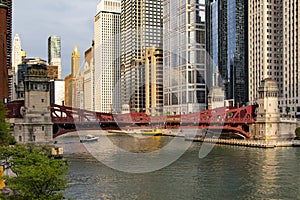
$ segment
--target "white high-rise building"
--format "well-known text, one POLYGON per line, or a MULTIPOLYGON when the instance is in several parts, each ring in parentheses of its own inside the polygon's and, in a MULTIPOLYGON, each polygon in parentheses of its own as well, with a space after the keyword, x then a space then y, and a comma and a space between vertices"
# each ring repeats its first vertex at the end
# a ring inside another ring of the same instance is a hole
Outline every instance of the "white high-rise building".
POLYGON ((249 37, 248 52, 249 60, 248 58, 249 74, 249 100, 251 104, 258 102, 259 95, 258 90, 262 80, 267 78, 271 78, 276 81, 279 91, 279 96, 281 97, 283 93, 283 80, 282 76, 283 64, 283 30, 282 23, 283 11, 282 7, 283 1, 278 1, 253 0, 249 1, 248 18, 249 23, 248 28, 249 37))
POLYGON ((164 70, 164 113, 171 114, 182 114, 204 110, 207 106, 207 95, 206 68, 206 53, 205 4, 205 0, 175 1, 164 0, 163 34, 164 70))
POLYGON ((50 36, 48 39, 48 63, 51 65, 58 66, 58 79, 62 79, 62 69, 61 52, 61 38, 58 36, 50 36))
POLYGON ((249 10, 248 15, 249 27, 248 29, 249 35, 249 97, 250 103, 254 103, 258 101, 259 97, 258 89, 261 81, 267 78, 270 78, 276 81, 279 92, 279 103, 278 105, 281 115, 294 118, 295 117, 300 118, 300 102, 299 98, 300 94, 300 82, 299 76, 300 72, 299 51, 300 38, 299 35, 300 31, 299 26, 300 4, 299 1, 281 0, 268 1, 260 0, 251 0, 249 3, 249 10))
POLYGON ((16 95, 15 87, 14 85, 18 84, 18 65, 21 64, 22 64, 22 53, 21 44, 21 40, 18 34, 16 34, 14 38, 13 45, 12 63, 13 81, 13 85, 11 93, 12 95, 12 100, 15 100, 17 98, 16 95))
POLYGON ((17 66, 22 63, 22 53, 21 44, 21 40, 18 34, 16 34, 14 38, 13 45, 13 53, 12 58, 13 56, 12 62, 12 66, 14 70, 15 73, 17 74, 18 67, 17 66))
POLYGON ((299 25, 300 21, 300 2, 297 0, 292 1, 290 0, 283 0, 283 6, 282 4, 283 14, 283 66, 282 65, 279 67, 283 67, 282 86, 282 98, 280 102, 280 106, 282 113, 288 116, 300 118, 300 63, 300 50, 299 52, 300 44, 300 29, 299 25))
POLYGON ((120 64, 120 17, 121 7, 120 0, 100 0, 97 6, 97 13, 95 17, 94 24, 94 46, 95 68, 95 111, 102 112, 119 112, 120 99, 119 94, 120 64))

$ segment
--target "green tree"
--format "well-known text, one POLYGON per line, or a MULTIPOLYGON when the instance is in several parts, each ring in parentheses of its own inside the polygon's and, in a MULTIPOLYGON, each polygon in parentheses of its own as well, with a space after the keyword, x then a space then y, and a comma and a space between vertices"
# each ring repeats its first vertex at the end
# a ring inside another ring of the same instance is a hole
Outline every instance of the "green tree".
POLYGON ((58 160, 53 158, 49 158, 47 154, 49 150, 46 148, 38 148, 31 146, 16 145, 12 146, 4 146, 0 148, 0 159, 4 160, 6 161, 5 166, 11 166, 12 171, 16 174, 16 177, 6 177, 8 185, 13 191, 16 191, 16 195, 9 197, 4 197, 7 199, 16 199, 25 200, 31 199, 56 200, 63 199, 63 192, 67 187, 67 180, 65 175, 67 174, 68 170, 67 162, 63 160, 58 160))
POLYGON ((3 103, 1 101, 0 103, 0 145, 6 145, 15 143, 13 138, 10 133, 10 125, 5 121, 7 112, 3 103))

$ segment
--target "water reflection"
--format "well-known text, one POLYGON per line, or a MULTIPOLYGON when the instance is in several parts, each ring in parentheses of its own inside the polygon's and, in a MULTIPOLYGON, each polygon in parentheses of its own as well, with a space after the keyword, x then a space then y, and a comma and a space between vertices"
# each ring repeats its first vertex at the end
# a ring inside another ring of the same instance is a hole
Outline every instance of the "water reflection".
MULTIPOLYGON (((191 147, 175 162, 164 168, 150 173, 134 174, 117 171, 106 166, 87 153, 78 153, 79 149, 73 149, 73 152, 66 152, 66 157, 71 163, 70 169, 69 182, 71 186, 66 192, 66 197, 70 197, 76 199, 168 199, 216 199, 300 199, 300 148, 292 148, 260 149, 220 145, 216 145, 211 153, 203 159, 199 159, 198 154, 202 143, 193 143, 191 147)), ((168 138, 162 137, 156 141, 148 140, 157 146, 152 147, 141 147, 141 143, 137 143, 137 147, 133 145, 134 139, 126 139, 122 137, 111 136, 110 140, 117 142, 122 143, 124 149, 134 151, 145 151, 154 150, 158 147, 170 142, 168 138)), ((78 139, 65 137, 59 143, 65 142, 65 146, 71 145, 85 149, 78 139)), ((116 162, 120 158, 114 154, 109 154, 110 149, 107 149, 106 158, 116 162)))
POLYGON ((162 140, 162 136, 151 136, 137 137, 126 135, 122 135, 118 137, 114 136, 108 137, 113 144, 126 151, 132 152, 135 153, 143 153, 156 151, 162 148, 165 144, 163 144, 162 140))

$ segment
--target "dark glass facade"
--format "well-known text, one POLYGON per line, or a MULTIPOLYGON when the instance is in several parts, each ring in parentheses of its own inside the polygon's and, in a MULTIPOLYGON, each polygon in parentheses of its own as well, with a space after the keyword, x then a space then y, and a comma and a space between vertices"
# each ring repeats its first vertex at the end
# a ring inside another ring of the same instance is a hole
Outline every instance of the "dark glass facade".
POLYGON ((212 71, 215 72, 216 65, 221 79, 218 83, 225 91, 226 99, 234 99, 236 104, 244 104, 248 102, 248 39, 247 32, 248 28, 247 26, 248 22, 247 15, 248 12, 247 7, 247 0, 232 0, 228 1, 220 0, 211 0, 208 4, 209 12, 207 17, 210 18, 210 28, 209 30, 210 44, 209 52, 212 57, 212 71))

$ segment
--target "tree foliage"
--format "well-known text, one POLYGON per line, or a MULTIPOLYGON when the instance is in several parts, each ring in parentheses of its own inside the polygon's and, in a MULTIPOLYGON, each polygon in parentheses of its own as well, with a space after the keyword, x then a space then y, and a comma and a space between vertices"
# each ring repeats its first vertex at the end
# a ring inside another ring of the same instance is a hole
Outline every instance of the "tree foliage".
POLYGON ((63 199, 63 195, 62 191, 67 188, 67 182, 66 175, 68 171, 68 167, 66 161, 62 160, 58 160, 53 158, 49 158, 47 154, 49 149, 45 148, 38 148, 31 146, 16 145, 12 146, 6 146, 0 147, 0 159, 5 160, 5 166, 10 166, 12 171, 16 174, 16 177, 6 177, 8 185, 13 191, 16 191, 16 195, 6 198, 26 200, 29 199, 35 199, 54 200, 63 199))
POLYGON ((8 123, 7 123, 5 119, 6 119, 6 115, 7 113, 4 105, 1 101, 0 103, 0 145, 5 145, 12 144, 14 143, 14 139, 10 134, 10 127, 8 123))

